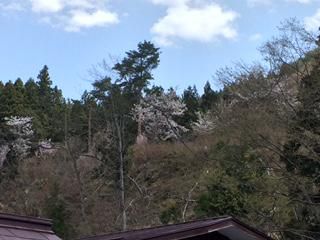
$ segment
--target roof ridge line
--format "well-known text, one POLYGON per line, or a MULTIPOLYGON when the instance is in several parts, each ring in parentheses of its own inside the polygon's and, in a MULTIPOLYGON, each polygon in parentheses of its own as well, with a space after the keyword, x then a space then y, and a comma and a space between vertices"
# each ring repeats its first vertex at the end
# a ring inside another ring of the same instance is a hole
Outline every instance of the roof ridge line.
POLYGON ((0 213, 0 220, 2 219, 6 220, 10 220, 27 223, 32 223, 49 226, 52 226, 52 221, 51 219, 36 217, 22 216, 14 214, 2 213, 0 213))
POLYGON ((2 224, 0 224, 0 227, 2 227, 10 229, 26 230, 30 231, 42 233, 48 233, 53 234, 55 233, 51 230, 45 230, 36 228, 32 228, 17 226, 2 224))
MULTIPOLYGON (((233 219, 233 217, 231 216, 222 216, 220 217, 209 218, 203 219, 193 220, 191 221, 174 224, 165 225, 161 225, 147 228, 143 228, 125 231, 106 234, 97 235, 80 238, 77 240, 81 240, 94 238, 108 236, 112 237, 113 235, 124 234, 124 233, 137 232, 144 230, 150 230, 167 227, 172 226, 183 225, 201 221, 202 222, 204 222, 212 220, 219 220, 223 221, 233 219)), ((196 227, 194 227, 189 228, 192 229, 196 227)), ((119 238, 115 237, 115 239, 117 239, 119 238)), ((119 239, 122 239, 121 236, 119 239)))

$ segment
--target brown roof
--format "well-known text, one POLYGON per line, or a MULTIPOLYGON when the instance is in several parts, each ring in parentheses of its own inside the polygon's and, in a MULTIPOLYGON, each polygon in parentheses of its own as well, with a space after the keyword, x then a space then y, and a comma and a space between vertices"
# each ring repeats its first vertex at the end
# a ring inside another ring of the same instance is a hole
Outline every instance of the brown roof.
POLYGON ((82 240, 145 240, 149 239, 160 240, 193 239, 217 239, 240 240, 268 240, 272 239, 265 234, 245 224, 234 218, 226 216, 227 217, 221 217, 195 221, 183 223, 143 229, 110 234, 88 237, 81 239, 82 240))
POLYGON ((55 235, 51 228, 52 224, 51 220, 41 218, 37 218, 21 216, 9 214, 0 214, 0 240, 62 240, 55 235))

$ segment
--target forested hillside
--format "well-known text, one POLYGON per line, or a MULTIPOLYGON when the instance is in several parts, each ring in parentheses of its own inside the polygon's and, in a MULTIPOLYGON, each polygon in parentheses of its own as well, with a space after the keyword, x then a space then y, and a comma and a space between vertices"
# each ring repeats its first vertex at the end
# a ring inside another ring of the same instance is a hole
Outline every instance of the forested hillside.
POLYGON ((222 215, 232 215, 269 233, 274 239, 285 240, 320 239, 320 64, 319 39, 308 32, 296 20, 289 20, 279 27, 279 34, 261 47, 260 52, 265 60, 260 63, 249 64, 239 63, 218 71, 213 79, 223 87, 216 92, 208 81, 200 95, 195 86, 190 86, 180 94, 173 88, 167 90, 155 85, 153 71, 160 65, 161 51, 153 43, 145 41, 138 44, 137 48, 129 51, 116 63, 108 64, 104 61, 94 72, 93 90, 84 92, 80 100, 65 99, 58 86, 53 86, 49 68, 44 66, 35 79, 0 82, 0 211, 52 218, 58 235, 67 240, 82 236, 191 220, 222 215))

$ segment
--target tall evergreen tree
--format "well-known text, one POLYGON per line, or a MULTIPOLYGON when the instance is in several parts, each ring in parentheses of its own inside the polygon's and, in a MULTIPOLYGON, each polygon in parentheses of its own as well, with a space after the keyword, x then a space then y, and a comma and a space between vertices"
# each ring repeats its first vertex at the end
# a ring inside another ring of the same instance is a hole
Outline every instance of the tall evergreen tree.
POLYGON ((201 107, 202 111, 206 112, 207 111, 211 109, 217 101, 218 99, 218 93, 217 93, 213 90, 212 89, 210 84, 209 81, 207 81, 204 87, 204 92, 202 96, 201 97, 201 107))
POLYGON ((50 126, 53 126, 50 130, 50 134, 54 140, 55 141, 62 141, 64 138, 65 110, 65 104, 66 106, 65 100, 62 95, 62 91, 56 86, 52 89, 51 100, 52 98, 52 108, 50 114, 49 112, 50 120, 50 126))
POLYGON ((58 236, 62 238, 67 240, 71 238, 72 234, 74 234, 73 229, 73 227, 69 224, 70 218, 71 213, 67 210, 67 205, 66 203, 62 197, 60 191, 59 186, 56 182, 52 188, 50 192, 50 195, 46 200, 45 212, 47 216, 51 219, 52 219, 53 229, 58 236))
POLYGON ((15 81, 14 85, 15 93, 15 102, 14 107, 16 108, 17 114, 17 115, 22 116, 27 116, 28 114, 28 106, 26 103, 25 93, 25 89, 23 81, 19 78, 15 81))
POLYGON ((37 104, 39 103, 39 87, 35 81, 31 78, 25 83, 25 89, 26 101, 27 103, 33 111, 37 108, 37 104))
POLYGON ((39 81, 37 82, 39 86, 39 93, 42 98, 47 98, 48 101, 51 93, 51 88, 52 82, 50 78, 49 72, 49 68, 45 65, 40 72, 37 77, 39 81))
POLYGON ((11 116, 15 116, 19 114, 18 109, 15 108, 17 102, 16 95, 15 87, 11 80, 5 84, 5 85, 0 96, 0 115, 2 119, 5 117, 11 116))
POLYGON ((127 227, 127 218, 125 202, 125 194, 126 194, 124 173, 125 175, 125 156, 127 153, 129 145, 134 142, 136 136, 137 130, 136 124, 130 116, 133 106, 140 101, 143 92, 153 78, 152 70, 153 70, 159 65, 159 49, 155 47, 152 43, 144 41, 146 42, 139 43, 137 50, 134 50, 127 52, 125 57, 112 68, 117 74, 116 80, 108 76, 94 83, 94 89, 92 93, 104 109, 106 120, 112 125, 114 140, 114 151, 117 162, 118 181, 120 199, 119 200, 122 218, 122 228, 124 231, 127 227))
POLYGON ((153 80, 153 75, 151 71, 158 67, 160 53, 158 48, 156 48, 152 42, 145 41, 138 44, 137 50, 132 50, 126 53, 126 57, 123 58, 121 62, 117 63, 113 68, 117 73, 119 77, 116 81, 122 89, 123 93, 124 94, 131 99, 132 103, 137 103, 140 99, 143 90, 145 90, 151 80, 153 80))
POLYGON ((52 87, 52 82, 49 73, 49 68, 45 65, 40 72, 38 76, 38 80, 36 83, 38 87, 35 86, 33 81, 30 80, 28 84, 28 94, 31 94, 38 89, 38 94, 34 95, 34 99, 37 103, 35 107, 35 112, 37 120, 36 127, 37 125, 36 132, 39 138, 45 139, 49 138, 55 141, 59 141, 63 140, 64 134, 64 110, 65 104, 63 96, 61 91, 56 87, 52 87))
POLYGON ((4 86, 3 82, 1 80, 0 83, 0 95, 2 90, 3 90, 4 86))
POLYGON ((200 104, 199 102, 200 98, 197 90, 195 84, 193 87, 189 86, 183 93, 182 98, 183 103, 185 104, 187 109, 184 114, 180 122, 183 125, 190 129, 193 122, 195 122, 198 120, 198 116, 197 113, 199 112, 200 108, 200 104))

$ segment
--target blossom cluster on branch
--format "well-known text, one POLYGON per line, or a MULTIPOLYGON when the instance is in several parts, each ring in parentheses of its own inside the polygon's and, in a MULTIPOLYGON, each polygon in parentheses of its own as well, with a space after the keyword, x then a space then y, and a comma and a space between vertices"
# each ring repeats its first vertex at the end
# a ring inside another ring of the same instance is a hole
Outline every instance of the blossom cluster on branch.
POLYGON ((14 139, 11 144, 11 151, 14 151, 14 155, 19 156, 17 157, 22 158, 28 155, 30 151, 31 147, 31 139, 34 133, 33 129, 32 128, 32 118, 30 117, 25 117, 11 116, 13 117, 5 118, 6 124, 9 128, 10 132, 14 135, 14 139))
POLYGON ((153 94, 148 95, 142 99, 140 103, 135 106, 132 111, 133 113, 133 117, 136 121, 142 125, 143 132, 149 139, 154 140, 160 140, 165 141, 171 139, 176 139, 183 133, 184 133, 190 130, 181 125, 177 123, 176 118, 182 116, 187 109, 185 105, 179 98, 173 90, 167 93, 153 94))

